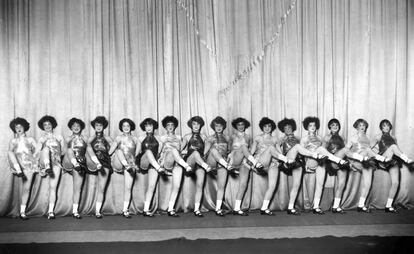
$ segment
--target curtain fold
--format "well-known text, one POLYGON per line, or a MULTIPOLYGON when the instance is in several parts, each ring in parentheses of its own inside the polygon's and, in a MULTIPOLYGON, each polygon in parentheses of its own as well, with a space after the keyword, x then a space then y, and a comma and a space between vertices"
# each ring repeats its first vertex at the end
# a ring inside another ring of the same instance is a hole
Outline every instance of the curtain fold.
MULTIPOLYGON (((0 134, 0 215, 17 215, 20 201, 21 181, 10 174, 7 158, 8 142, 14 136, 7 124, 16 116, 25 117, 32 125, 27 134, 37 139, 42 134, 36 123, 45 113, 55 116, 58 122, 55 132, 67 136, 71 134, 66 124, 71 117, 78 117, 89 123, 96 115, 104 115, 111 121, 106 133, 112 137, 119 135, 118 122, 125 117, 131 118, 138 124, 148 116, 160 121, 166 115, 175 115, 179 120, 178 134, 182 135, 191 132, 186 123, 191 116, 201 115, 207 123, 202 132, 207 135, 213 134, 208 124, 218 114, 228 121, 227 135, 232 133, 231 120, 240 116, 247 118, 253 125, 247 132, 252 136, 260 134, 259 121, 265 115, 277 121, 285 117, 294 118, 298 124, 297 136, 304 134, 300 121, 309 114, 321 118, 320 136, 327 133, 327 122, 335 116, 342 124, 341 134, 347 139, 356 132, 351 126, 358 117, 369 121, 368 136, 372 137, 379 132, 378 123, 386 117, 394 124, 393 131, 402 150, 414 158, 414 79, 414 0, 359 1, 355 0, 334 1, 324 0, 295 1, 289 0, 119 0, 0 0, 0 104, 0 134), (270 44, 272 38, 278 31, 278 37, 270 44)), ((47 212, 48 180, 35 176, 27 213, 39 217, 47 212)), ((115 173, 110 177, 103 212, 107 214, 119 213, 122 207, 123 176, 115 173)), ((267 178, 251 173, 242 208, 259 209, 267 184, 267 178)), ((390 184, 389 173, 377 169, 368 203, 377 208, 384 208, 390 184)), ((72 179, 69 174, 63 174, 59 186, 56 209, 58 216, 71 213, 72 179)), ((395 202, 410 206, 414 201, 414 173, 403 166, 401 170, 401 183, 395 202)), ((83 213, 93 213, 96 189, 96 176, 87 174, 83 187, 80 208, 83 213)), ((277 210, 286 209, 291 178, 280 171, 277 190, 270 208, 277 210)), ((343 200, 343 208, 355 208, 359 196, 360 173, 350 172, 343 200)), ((183 176, 183 184, 177 203, 177 209, 187 211, 193 208, 195 179, 183 176)), ((147 175, 137 174, 133 189, 132 212, 142 212, 144 195, 148 182, 147 175)), ((159 182, 152 206, 153 210, 167 208, 171 179, 163 178, 159 182)), ((204 210, 215 208, 217 180, 207 175, 203 205, 204 210)), ((224 206, 229 208, 233 207, 238 185, 238 178, 228 177, 224 206)), ((335 183, 333 177, 327 176, 321 208, 328 209, 331 205, 335 183)), ((297 206, 304 207, 309 198, 303 190, 299 194, 297 206)), ((88 137, 94 131, 88 123, 84 133, 88 137)), ((133 135, 144 135, 138 128, 133 135)), ((277 129, 273 135, 281 136, 277 129)), ((159 134, 165 133, 161 126, 159 134)))

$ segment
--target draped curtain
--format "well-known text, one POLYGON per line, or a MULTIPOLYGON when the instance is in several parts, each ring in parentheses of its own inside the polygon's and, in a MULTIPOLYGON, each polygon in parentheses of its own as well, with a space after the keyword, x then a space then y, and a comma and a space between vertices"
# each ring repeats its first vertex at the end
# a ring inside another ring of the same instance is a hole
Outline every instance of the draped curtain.
MULTIPOLYGON (((148 116, 160 121, 164 116, 174 114, 179 120, 178 135, 190 132, 185 122, 193 115, 200 115, 209 123, 218 114, 229 121, 239 116, 249 119, 253 126, 246 131, 253 136, 261 133, 257 123, 265 115, 277 121, 284 117, 295 118, 298 124, 297 136, 304 134, 300 121, 309 114, 321 118, 320 136, 327 133, 326 123, 334 116, 342 122, 342 135, 347 139, 356 132, 351 126, 358 117, 369 121, 368 136, 372 137, 379 132, 378 123, 385 117, 395 125, 393 130, 401 149, 414 159, 414 101, 410 99, 414 96, 414 0, 344 0, 340 1, 320 0, 297 1, 285 0, 34 0, 1 0, 0 5, 0 115, 0 215, 16 215, 20 201, 21 181, 10 174, 7 158, 8 142, 14 136, 7 124, 16 116, 25 117, 32 125, 27 135, 39 138, 41 131, 37 126, 38 119, 46 114, 55 116, 59 124, 54 131, 65 136, 71 135, 66 123, 72 117, 78 117, 88 122, 98 115, 104 115, 111 121, 107 133, 113 137, 119 134, 118 121, 126 116, 138 123, 148 116)), ((48 179, 36 176, 28 207, 28 215, 42 215, 47 211, 48 179)), ((120 213, 122 206, 123 176, 115 173, 110 178, 103 210, 107 214, 120 213)), ((251 173, 243 207, 253 209, 260 208, 268 178, 251 173)), ((376 170, 374 174, 374 181, 368 201, 373 207, 384 208, 390 183, 387 171, 376 170)), ((71 213, 72 179, 70 174, 63 174, 59 186, 56 210, 59 216, 71 213)), ((409 205, 414 202, 414 173, 403 167, 401 171, 401 184, 396 198, 398 203, 409 205)), ((85 179, 80 206, 82 213, 93 213, 97 178, 89 174, 85 179)), ((350 172, 343 199, 345 208, 354 208, 359 197, 360 173, 350 172)), ((271 209, 286 209, 291 178, 281 172, 276 193, 271 205, 271 209)), ((185 176, 177 205, 183 211, 193 208, 195 180, 185 176)), ((142 211, 147 175, 138 174, 135 179, 131 208, 133 212, 142 211)), ((171 187, 171 179, 161 178, 152 205, 153 209, 165 210, 168 204, 168 194, 171 187)), ((208 176, 206 180, 203 208, 212 210, 215 202, 216 178, 208 176)), ((238 186, 238 178, 229 177, 225 198, 225 206, 232 207, 238 186)), ((334 178, 329 176, 326 181, 322 204, 323 209, 329 208, 333 197, 334 178)), ((301 207, 306 206, 307 195, 301 192, 297 204, 301 207)), ((211 136, 212 131, 207 124, 201 132, 211 136)), ((90 135, 94 131, 88 124, 83 134, 90 135)), ((135 130, 134 135, 143 135, 142 130, 135 130)), ((233 132, 229 123, 225 133, 233 132)), ((165 134, 161 127, 158 133, 165 134)))

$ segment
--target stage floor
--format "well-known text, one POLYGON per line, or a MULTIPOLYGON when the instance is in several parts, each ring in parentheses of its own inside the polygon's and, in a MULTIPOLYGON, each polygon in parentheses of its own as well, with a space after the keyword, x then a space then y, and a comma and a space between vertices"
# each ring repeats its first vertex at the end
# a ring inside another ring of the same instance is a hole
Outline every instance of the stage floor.
POLYGON ((48 220, 44 218, 35 218, 25 221, 15 218, 0 218, 0 243, 39 243, 86 242, 141 242, 162 241, 171 239, 182 238, 191 240, 200 239, 236 239, 240 238, 269 239, 322 237, 327 236, 344 237, 367 236, 414 236, 414 210, 400 210, 400 214, 389 214, 379 210, 375 210, 370 214, 358 213, 354 211, 349 211, 344 215, 328 212, 324 215, 317 215, 310 213, 303 213, 299 216, 288 215, 284 212, 276 212, 274 216, 263 216, 257 212, 251 212, 245 217, 230 215, 219 217, 212 212, 206 213, 204 218, 195 217, 192 213, 182 214, 177 218, 170 217, 165 214, 158 215, 152 218, 144 217, 140 215, 127 219, 119 215, 115 216, 106 216, 100 220, 90 216, 84 216, 80 221, 70 217, 58 217, 54 220, 48 220))

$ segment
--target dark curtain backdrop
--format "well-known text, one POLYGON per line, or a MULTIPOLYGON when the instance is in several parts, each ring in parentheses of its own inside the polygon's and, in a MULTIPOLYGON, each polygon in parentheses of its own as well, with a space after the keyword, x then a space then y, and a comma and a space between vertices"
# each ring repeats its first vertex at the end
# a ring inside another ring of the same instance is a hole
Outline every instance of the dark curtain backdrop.
MULTIPOLYGON (((368 135, 372 137, 379 132, 378 122, 387 117, 394 125, 393 131, 401 147, 409 156, 414 157, 414 56, 414 0, 343 0, 339 1, 323 0, 292 1, 288 0, 35 0, 0 0, 0 7, 0 134, 0 215, 17 215, 19 206, 21 186, 19 179, 11 175, 7 161, 8 142, 14 136, 7 124, 16 116, 25 117, 32 125, 27 135, 38 138, 41 132, 36 123, 43 114, 55 115, 59 124, 55 131, 66 136, 71 133, 65 124, 72 117, 79 117, 88 122, 97 115, 104 115, 111 120, 107 133, 114 138, 119 132, 117 126, 120 119, 128 116, 138 123, 147 116, 160 120, 166 115, 173 114, 180 120, 179 135, 190 132, 185 123, 192 115, 201 115, 208 123, 218 114, 230 121, 239 115, 252 121, 252 127, 247 132, 252 135, 260 134, 258 123, 261 117, 268 116, 276 121, 286 117, 296 118, 299 127, 302 119, 310 114, 321 117, 321 136, 327 133, 326 122, 334 116, 342 122, 342 133, 347 139, 355 132, 351 124, 359 117, 365 118, 370 124, 368 135)), ((36 176, 28 210, 29 215, 43 215, 47 210, 48 180, 36 176)), ((107 214, 119 213, 122 208, 123 176, 118 174, 112 174, 103 210, 107 214)), ((377 208, 384 208, 391 181, 387 172, 377 170, 368 203, 377 208)), ((267 178, 252 173, 243 208, 256 209, 260 207, 267 183, 267 178)), ((56 209, 58 216, 71 213, 72 179, 68 173, 61 178, 56 209)), ((403 167, 401 171, 401 184, 396 201, 409 206, 414 200, 414 173, 403 167)), ((83 213, 93 213, 97 178, 91 175, 86 177, 80 208, 83 213)), ((360 173, 351 172, 343 198, 344 208, 354 208, 359 197, 360 173)), ((271 206, 274 210, 286 209, 291 178, 281 172, 278 188, 271 206)), ((131 206, 133 212, 142 211, 144 193, 147 183, 147 175, 138 174, 135 181, 131 206)), ((177 205, 180 210, 192 209, 195 179, 185 178, 177 205)), ((171 186, 171 179, 160 179, 152 209, 166 209, 168 204, 167 195, 171 186)), ((216 180, 208 176, 205 189, 204 208, 214 209, 216 180)), ((236 178, 228 178, 225 207, 233 206, 238 183, 236 178)), ((333 196, 334 178, 328 176, 321 208, 329 209, 333 196)), ((306 198, 301 192, 297 205, 302 206, 306 198)), ((88 125, 83 134, 90 135, 94 130, 88 125)), ((202 131, 207 135, 213 132, 207 125, 202 131)), ((298 128, 298 135, 303 134, 303 128, 298 128)), ((142 135, 141 129, 133 135, 142 135)), ((232 133, 230 126, 225 132, 232 133)))

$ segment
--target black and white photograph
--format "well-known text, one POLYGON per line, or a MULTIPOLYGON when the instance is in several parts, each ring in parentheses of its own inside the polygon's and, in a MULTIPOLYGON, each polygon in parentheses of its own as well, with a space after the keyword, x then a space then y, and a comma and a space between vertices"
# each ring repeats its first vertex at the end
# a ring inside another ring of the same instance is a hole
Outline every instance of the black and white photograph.
POLYGON ((297 253, 374 254, 414 253, 414 0, 0 0, 0 254, 147 253, 297 253))

